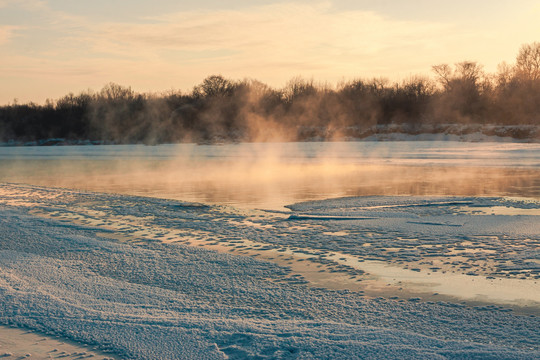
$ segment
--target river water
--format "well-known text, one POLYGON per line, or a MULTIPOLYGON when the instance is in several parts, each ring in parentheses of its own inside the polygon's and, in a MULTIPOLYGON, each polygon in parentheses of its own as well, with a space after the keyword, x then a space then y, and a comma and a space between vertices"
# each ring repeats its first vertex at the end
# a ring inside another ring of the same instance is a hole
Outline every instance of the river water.
POLYGON ((113 193, 157 197, 249 208, 282 209, 284 205, 302 201, 348 196, 383 195, 460 195, 525 197, 540 198, 540 144, 504 143, 473 143, 442 141, 398 141, 392 142, 347 142, 251 143, 216 145, 181 144, 152 146, 135 145, 29 147, 0 147, 0 182, 23 183, 113 193))

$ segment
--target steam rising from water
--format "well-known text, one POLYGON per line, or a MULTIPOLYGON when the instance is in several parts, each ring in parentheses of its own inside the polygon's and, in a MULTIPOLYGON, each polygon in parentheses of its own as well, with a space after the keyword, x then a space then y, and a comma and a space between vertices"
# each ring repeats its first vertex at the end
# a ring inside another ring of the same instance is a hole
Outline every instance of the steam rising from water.
POLYGON ((284 205, 301 201, 344 196, 389 195, 437 195, 520 196, 540 198, 540 154, 538 144, 481 144, 437 142, 404 142, 384 143, 357 142, 353 143, 282 143, 218 145, 205 146, 189 144, 155 146, 98 146, 30 148, 0 148, 0 181, 72 188, 85 190, 150 196, 208 203, 228 204, 237 206, 282 209, 284 205))

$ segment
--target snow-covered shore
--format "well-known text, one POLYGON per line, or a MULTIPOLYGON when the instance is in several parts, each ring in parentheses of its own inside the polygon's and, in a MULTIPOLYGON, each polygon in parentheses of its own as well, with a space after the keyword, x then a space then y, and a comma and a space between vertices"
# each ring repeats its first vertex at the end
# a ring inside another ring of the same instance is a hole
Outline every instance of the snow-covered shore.
POLYGON ((63 338, 54 337, 26 329, 21 329, 13 327, 0 326, 0 358, 5 360, 20 359, 29 359, 36 360, 56 358, 66 360, 84 359, 93 358, 103 360, 116 360, 117 358, 107 353, 96 351, 96 348, 77 343, 63 338))
MULTIPOLYGON (((24 327, 85 343, 130 359, 321 358, 335 359, 374 358, 398 359, 409 358, 449 358, 532 359, 540 357, 540 321, 536 301, 492 303, 489 298, 463 304, 459 298, 436 300, 403 281, 398 284, 406 294, 376 296, 378 277, 353 266, 347 259, 384 262, 419 272, 453 272, 471 277, 526 281, 534 291, 538 291, 539 206, 538 202, 495 198, 354 198, 305 203, 292 206, 293 213, 254 211, 160 199, 91 193, 24 185, 2 184, 0 188, 0 323, 24 327), (332 290, 332 279, 346 279, 351 286, 332 290), (322 277, 327 283, 315 284, 322 277)), ((397 290, 397 282, 388 286, 397 290)))
MULTIPOLYGON (((297 129, 304 141, 432 141, 486 142, 509 142, 536 143, 540 142, 540 128, 536 125, 454 124, 428 124, 414 125, 406 124, 375 125, 367 128, 354 126, 329 129, 325 127, 302 126, 297 129)), ((0 142, 0 146, 60 146, 89 145, 113 145, 117 143, 112 141, 81 139, 48 138, 34 141, 24 141, 12 139, 6 142, 0 142)), ((229 136, 220 136, 201 143, 212 144, 235 143, 233 139, 242 138, 242 136, 234 136, 230 133, 229 136)))

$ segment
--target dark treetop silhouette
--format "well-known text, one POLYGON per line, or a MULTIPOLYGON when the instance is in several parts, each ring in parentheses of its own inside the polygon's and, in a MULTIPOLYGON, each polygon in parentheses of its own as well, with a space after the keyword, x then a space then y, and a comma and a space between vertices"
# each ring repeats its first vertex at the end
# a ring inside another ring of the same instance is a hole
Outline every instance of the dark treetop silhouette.
POLYGON ((279 141, 330 140, 365 137, 374 133, 397 131, 413 134, 425 132, 461 134, 465 132, 480 131, 489 135, 500 135, 531 139, 540 139, 540 42, 521 46, 514 65, 501 63, 496 74, 485 73, 479 63, 465 60, 452 66, 445 64, 432 66, 436 80, 423 77, 413 77, 400 83, 391 83, 385 79, 353 80, 333 88, 300 78, 293 78, 283 89, 274 89, 256 80, 232 81, 218 74, 207 77, 189 93, 172 91, 159 94, 137 94, 131 88, 110 83, 98 92, 85 92, 75 95, 71 93, 55 101, 49 100, 43 105, 14 103, 0 107, 0 143, 9 144, 102 143, 170 143, 190 141, 203 142, 228 141, 279 141))

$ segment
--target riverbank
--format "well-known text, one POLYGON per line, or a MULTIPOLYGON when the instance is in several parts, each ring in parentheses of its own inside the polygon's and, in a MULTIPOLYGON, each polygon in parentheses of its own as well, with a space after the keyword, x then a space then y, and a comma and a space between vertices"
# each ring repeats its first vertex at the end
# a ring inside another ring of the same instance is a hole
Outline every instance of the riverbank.
POLYGON ((14 328, 5 326, 0 326, 0 359, 5 360, 23 359, 36 360, 48 359, 79 360, 83 359, 110 360, 115 360, 119 358, 110 354, 98 351, 95 347, 88 346, 65 339, 51 336, 41 333, 25 329, 14 328))
MULTIPOLYGON (((330 129, 304 126, 297 128, 301 138, 300 142, 370 141, 448 141, 471 142, 505 142, 536 143, 540 142, 540 128, 535 125, 488 125, 466 124, 425 124, 413 126, 409 124, 392 124, 390 125, 378 125, 366 128, 361 128, 352 126, 343 128, 334 128, 330 129)), ((130 143, 103 140, 52 138, 27 141, 13 139, 6 142, 0 142, 0 146, 67 146, 82 145, 86 146, 95 145, 126 145, 130 143)), ((230 136, 224 134, 196 142, 202 144, 226 144, 242 142, 242 137, 237 134, 230 136)), ((261 142, 280 142, 279 138, 269 138, 261 142)), ((139 144, 152 145, 163 144, 158 142, 143 142, 139 144)), ((249 139, 245 137, 245 142, 256 142, 249 139)))

